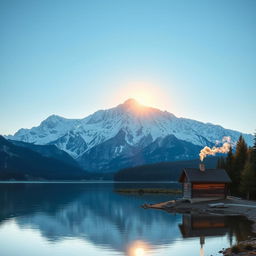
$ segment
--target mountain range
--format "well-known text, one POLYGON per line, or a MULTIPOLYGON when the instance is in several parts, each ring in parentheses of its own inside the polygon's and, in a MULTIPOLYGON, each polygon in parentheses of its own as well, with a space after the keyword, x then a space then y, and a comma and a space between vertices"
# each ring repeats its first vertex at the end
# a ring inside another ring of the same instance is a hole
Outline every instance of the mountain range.
POLYGON ((242 134, 248 144, 252 146, 253 138, 252 134, 243 134, 237 131, 226 129, 221 126, 189 119, 176 117, 174 114, 154 108, 145 106, 140 104, 134 99, 128 99, 123 103, 113 108, 105 110, 100 110, 82 119, 69 119, 55 115, 51 115, 38 126, 30 129, 20 129, 13 135, 4 136, 8 139, 39 145, 53 145, 69 154, 83 168, 91 172, 114 172, 123 168, 152 163, 171 161, 175 161, 188 160, 197 158, 201 148, 205 146, 213 146, 225 136, 230 136, 234 144, 241 134, 242 134))
POLYGON ((0 136, 0 180, 77 180, 88 179, 90 175, 80 167, 74 159, 65 152, 52 145, 43 145, 45 146, 31 144, 22 142, 10 141, 6 140, 4 137, 0 136))

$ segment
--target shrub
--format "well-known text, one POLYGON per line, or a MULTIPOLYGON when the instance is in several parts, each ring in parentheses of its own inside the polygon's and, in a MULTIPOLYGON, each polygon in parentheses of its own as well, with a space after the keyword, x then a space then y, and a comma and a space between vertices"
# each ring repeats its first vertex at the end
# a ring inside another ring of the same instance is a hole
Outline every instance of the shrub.
POLYGON ((232 247, 231 250, 232 253, 239 253, 240 252, 240 248, 236 245, 232 247))
POLYGON ((254 250, 253 249, 252 245, 248 244, 246 245, 245 245, 244 249, 252 251, 250 250, 254 250))

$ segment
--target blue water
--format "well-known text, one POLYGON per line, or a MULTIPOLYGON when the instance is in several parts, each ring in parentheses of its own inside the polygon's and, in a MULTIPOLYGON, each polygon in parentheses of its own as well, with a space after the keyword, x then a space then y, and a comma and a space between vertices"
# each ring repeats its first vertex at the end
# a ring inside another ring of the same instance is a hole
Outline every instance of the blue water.
MULTIPOLYGON (((49 184, 45 183, 29 184, 0 184, 0 255, 4 256, 57 255, 55 256, 72 255, 76 256, 85 255, 91 256, 125 255, 129 256, 174 255, 184 256, 191 255, 219 255, 218 251, 233 244, 238 240, 246 239, 250 235, 251 223, 242 217, 215 217, 172 214, 159 210, 149 209, 145 210, 139 206, 145 203, 151 203, 174 199, 179 195, 125 195, 114 192, 119 185, 103 183, 67 183, 49 184), (196 228, 192 227, 195 223, 196 228)), ((130 186, 152 187, 156 186, 177 187, 177 184, 120 184, 125 187, 130 186)))

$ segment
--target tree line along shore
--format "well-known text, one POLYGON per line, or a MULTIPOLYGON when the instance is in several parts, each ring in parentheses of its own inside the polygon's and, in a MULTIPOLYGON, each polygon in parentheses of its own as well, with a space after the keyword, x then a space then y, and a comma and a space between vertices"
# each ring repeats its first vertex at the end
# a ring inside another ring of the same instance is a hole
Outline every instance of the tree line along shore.
POLYGON ((256 132, 254 138, 254 143, 252 147, 248 147, 243 137, 241 135, 236 144, 236 149, 234 153, 231 146, 226 158, 220 156, 216 167, 225 169, 229 175, 232 181, 230 185, 230 191, 231 195, 239 196, 248 199, 256 199, 256 132))

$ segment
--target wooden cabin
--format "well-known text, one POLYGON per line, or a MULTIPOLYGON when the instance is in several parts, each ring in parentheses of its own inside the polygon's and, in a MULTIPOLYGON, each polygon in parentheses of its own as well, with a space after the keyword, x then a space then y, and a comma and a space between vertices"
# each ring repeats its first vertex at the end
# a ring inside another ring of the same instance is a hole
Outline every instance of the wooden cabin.
POLYGON ((232 182, 230 178, 224 169, 206 169, 204 165, 200 164, 199 168, 184 168, 181 174, 179 181, 182 185, 183 189, 183 199, 193 200, 192 199, 196 201, 201 199, 208 200, 222 199, 226 198, 228 191, 228 185, 232 182))
POLYGON ((197 237, 218 236, 223 236, 228 233, 229 229, 228 228, 228 217, 226 216, 221 216, 213 215, 215 216, 207 215, 198 215, 184 214, 182 217, 182 224, 179 225, 180 230, 182 234, 183 238, 197 237))
POLYGON ((218 236, 222 236, 226 235, 229 231, 228 226, 228 217, 224 216, 219 216, 213 215, 215 216, 205 215, 198 215, 184 214, 182 218, 182 224, 179 225, 180 231, 183 237, 184 238, 199 237, 200 239, 200 243, 201 247, 199 255, 205 255, 203 247, 205 243, 205 238, 207 237, 218 236))

